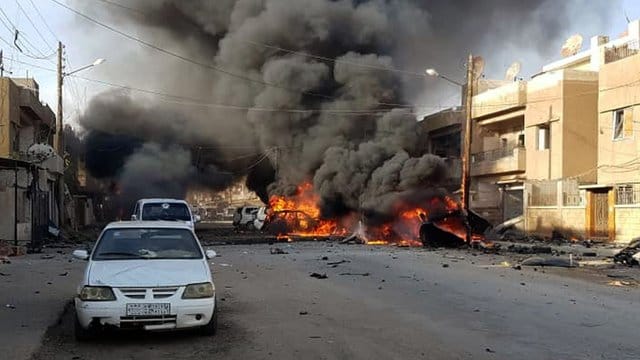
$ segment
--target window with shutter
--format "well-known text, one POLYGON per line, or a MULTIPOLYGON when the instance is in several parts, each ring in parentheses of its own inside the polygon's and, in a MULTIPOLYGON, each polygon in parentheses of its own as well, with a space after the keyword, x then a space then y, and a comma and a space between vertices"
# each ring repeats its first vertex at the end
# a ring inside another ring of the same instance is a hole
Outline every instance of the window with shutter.
POLYGON ((632 108, 628 108, 624 110, 624 137, 627 138, 631 138, 634 136, 633 115, 633 110, 632 108))

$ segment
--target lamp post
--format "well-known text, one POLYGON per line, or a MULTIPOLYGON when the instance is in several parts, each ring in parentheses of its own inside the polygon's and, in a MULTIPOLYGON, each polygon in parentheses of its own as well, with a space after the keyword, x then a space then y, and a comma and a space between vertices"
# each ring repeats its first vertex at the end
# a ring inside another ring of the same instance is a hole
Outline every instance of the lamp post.
MULTIPOLYGON (((471 138, 472 112, 472 105, 474 70, 473 56, 469 53, 467 68, 466 85, 460 82, 454 80, 439 73, 435 69, 430 68, 425 71, 427 75, 440 78, 453 84, 459 86, 466 91, 465 100, 465 115, 464 138, 462 158, 461 196, 462 208, 468 213, 470 200, 469 196, 470 180, 471 138)), ((471 238, 470 229, 467 229, 466 237, 465 241, 470 244, 471 238)))
POLYGON ((97 59, 92 63, 81 67, 75 70, 68 72, 64 72, 63 59, 63 44, 59 41, 58 45, 57 84, 57 108, 56 131, 56 136, 54 140, 54 147, 63 160, 63 173, 60 179, 58 189, 58 202, 59 206, 58 221, 58 225, 61 230, 64 222, 64 137, 63 106, 63 86, 64 78, 76 73, 101 64, 106 60, 101 58, 97 59))

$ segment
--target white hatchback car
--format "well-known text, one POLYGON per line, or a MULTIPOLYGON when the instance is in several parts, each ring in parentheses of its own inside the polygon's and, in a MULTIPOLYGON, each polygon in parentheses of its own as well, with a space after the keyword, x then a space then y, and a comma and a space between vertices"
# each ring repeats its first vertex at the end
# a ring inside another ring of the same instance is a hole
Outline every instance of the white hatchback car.
POLYGON ((217 313, 215 287, 207 259, 217 256, 213 250, 204 251, 190 225, 163 221, 137 221, 132 222, 115 222, 106 226, 90 254, 85 250, 74 250, 74 257, 88 261, 83 280, 79 287, 75 300, 76 316, 75 333, 78 340, 86 340, 94 336, 99 329, 106 326, 114 326, 120 328, 135 328, 147 330, 165 330, 200 327, 204 334, 215 335, 217 324, 217 313))

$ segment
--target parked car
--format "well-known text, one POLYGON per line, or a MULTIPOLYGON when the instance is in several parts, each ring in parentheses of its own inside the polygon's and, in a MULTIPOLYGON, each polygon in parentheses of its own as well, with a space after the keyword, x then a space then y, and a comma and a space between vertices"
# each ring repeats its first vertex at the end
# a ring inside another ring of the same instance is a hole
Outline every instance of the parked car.
POLYGON ((206 335, 215 335, 217 324, 217 312, 215 286, 207 260, 217 256, 214 250, 204 251, 193 229, 186 224, 162 221, 113 222, 105 227, 90 254, 85 250, 73 251, 73 257, 88 261, 82 281, 78 288, 75 303, 76 314, 75 327, 76 338, 81 341, 93 338, 102 327, 111 326, 123 329, 165 330, 189 328, 199 328, 206 335))
POLYGON ((243 206, 236 209, 233 218, 233 225, 236 229, 253 230, 254 228, 254 221, 256 218, 260 207, 243 206))
POLYGON ((154 198, 150 199, 141 199, 137 201, 130 219, 136 221, 154 221, 158 220, 171 221, 181 221, 193 228, 201 219, 199 215, 194 215, 186 201, 177 199, 167 199, 154 198))

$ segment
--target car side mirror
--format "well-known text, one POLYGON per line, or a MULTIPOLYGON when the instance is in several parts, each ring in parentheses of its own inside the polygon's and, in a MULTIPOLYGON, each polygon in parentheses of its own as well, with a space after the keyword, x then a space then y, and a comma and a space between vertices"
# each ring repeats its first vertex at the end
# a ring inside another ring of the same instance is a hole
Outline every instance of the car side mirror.
POLYGON ((201 216, 199 215, 194 215, 194 222, 196 223, 201 222, 201 216))
POLYGON ((81 260, 86 260, 89 258, 89 254, 87 250, 74 250, 72 254, 74 258, 81 260))
POLYGON ((205 252, 207 259, 212 259, 216 257, 217 255, 217 253, 213 250, 206 250, 205 252))
POLYGON ((135 215, 131 215, 131 220, 133 221, 137 221, 137 215, 133 214, 135 215))

